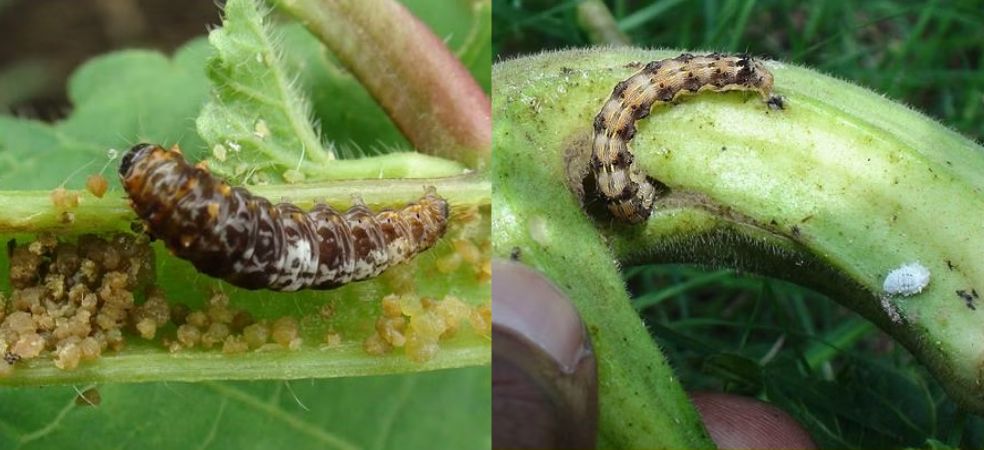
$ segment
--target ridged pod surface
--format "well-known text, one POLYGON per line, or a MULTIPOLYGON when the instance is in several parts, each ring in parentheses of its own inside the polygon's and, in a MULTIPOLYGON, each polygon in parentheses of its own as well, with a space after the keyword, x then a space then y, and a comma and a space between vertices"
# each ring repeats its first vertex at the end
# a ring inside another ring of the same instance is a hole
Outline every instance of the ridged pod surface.
POLYGON ((327 289, 376 276, 389 267, 406 261, 433 245, 445 233, 449 213, 448 204, 431 189, 418 201, 398 210, 385 210, 375 213, 359 203, 342 213, 325 204, 318 204, 308 213, 289 203, 275 204, 242 188, 231 186, 210 174, 206 169, 188 164, 178 150, 167 150, 154 144, 137 144, 123 158, 118 172, 134 209, 154 237, 161 239, 176 256, 189 261, 201 272, 243 288, 294 291, 301 289, 327 289))

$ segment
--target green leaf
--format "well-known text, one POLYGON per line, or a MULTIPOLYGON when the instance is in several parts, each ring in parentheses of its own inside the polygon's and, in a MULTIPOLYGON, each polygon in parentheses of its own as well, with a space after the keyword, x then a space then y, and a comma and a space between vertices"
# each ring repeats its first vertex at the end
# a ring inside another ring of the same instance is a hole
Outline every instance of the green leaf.
POLYGON ((488 448, 490 444, 490 368, 475 368, 408 375, 296 381, 119 384, 97 386, 102 401, 97 406, 77 405, 76 396, 88 387, 10 388, 0 390, 0 448, 67 449, 128 447, 149 448, 212 448, 371 449, 488 448))
MULTIPOLYGON (((323 147, 319 133, 313 126, 309 104, 281 61, 280 52, 273 34, 256 0, 234 0, 225 3, 223 27, 212 30, 209 35, 209 41, 216 50, 216 55, 208 62, 208 75, 214 86, 213 99, 204 108, 198 120, 198 131, 211 146, 224 145, 233 161, 261 162, 272 165, 274 169, 270 174, 276 174, 288 169, 305 167, 307 173, 311 165, 321 166, 335 157, 332 149, 323 147)), ((215 172, 228 175, 233 173, 233 162, 226 163, 224 157, 217 156, 210 165, 215 172)))
MULTIPOLYGON (((68 94, 74 105, 74 112, 65 120, 53 125, 34 120, 0 116, 0 189, 51 189, 65 182, 68 187, 82 186, 88 173, 99 172, 106 163, 108 148, 124 150, 136 142, 145 141, 179 145, 190 150, 189 156, 194 158, 203 145, 194 128, 194 118, 207 97, 208 82, 201 67, 211 51, 205 39, 196 39, 178 49, 172 59, 157 52, 138 50, 121 51, 92 59, 75 72, 69 82, 68 94)), ((113 185, 119 186, 115 176, 107 176, 113 185)))
MULTIPOLYGON (((208 63, 208 75, 214 85, 213 98, 203 109, 197 123, 199 132, 212 150, 208 166, 217 174, 245 181, 262 181, 257 176, 286 181, 374 178, 389 178, 412 175, 416 177, 446 176, 462 173, 463 167, 451 162, 414 153, 341 161, 337 160, 334 145, 324 146, 307 97, 285 61, 281 37, 266 21, 265 12, 256 0, 232 0, 226 3, 223 26, 210 32, 209 42, 216 48, 216 55, 208 63)), ((292 42, 301 42, 302 54, 314 56, 309 62, 324 68, 328 61, 311 53, 323 53, 311 39, 294 30, 292 42)), ((358 98, 367 110, 377 112, 356 120, 360 130, 371 130, 381 122, 388 124, 378 113, 379 107, 367 103, 364 95, 358 98)), ((342 90, 359 94, 361 89, 353 89, 353 79, 330 75, 341 82, 319 84, 335 86, 328 93, 342 90)), ((321 119, 333 129, 348 129, 345 122, 335 122, 331 116, 321 119)), ((348 107, 344 96, 333 99, 334 110, 348 107)), ((357 106, 352 112, 357 118, 361 111, 357 106)))

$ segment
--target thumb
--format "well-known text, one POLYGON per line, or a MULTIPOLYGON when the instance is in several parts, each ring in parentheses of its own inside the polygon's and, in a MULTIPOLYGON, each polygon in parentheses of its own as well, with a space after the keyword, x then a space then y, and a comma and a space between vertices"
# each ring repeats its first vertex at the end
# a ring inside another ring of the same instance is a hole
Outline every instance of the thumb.
POLYGON ((594 446, 597 426, 597 386, 596 367, 588 336, 576 311, 569 300, 539 273, 519 263, 496 260, 493 264, 494 275, 492 285, 493 309, 492 409, 493 417, 493 448, 589 448, 594 446))

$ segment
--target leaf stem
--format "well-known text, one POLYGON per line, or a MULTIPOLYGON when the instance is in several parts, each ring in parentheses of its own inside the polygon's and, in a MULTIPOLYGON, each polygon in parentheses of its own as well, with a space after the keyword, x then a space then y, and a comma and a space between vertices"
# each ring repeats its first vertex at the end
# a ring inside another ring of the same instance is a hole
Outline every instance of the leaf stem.
POLYGON ((491 108, 488 98, 465 68, 434 33, 403 6, 394 0, 273 0, 276 5, 296 18, 327 45, 361 82, 418 150, 454 159, 476 169, 488 167, 491 155, 491 108))
MULTIPOLYGON (((292 130, 298 137, 301 143, 301 163, 306 156, 313 162, 320 165, 335 158, 333 154, 324 150, 321 139, 311 125, 309 119, 310 113, 308 105, 305 101, 302 107, 294 103, 282 104, 285 115, 288 119, 292 130)), ((269 40, 270 32, 262 28, 267 26, 265 22, 246 21, 246 24, 251 30, 264 44, 261 49, 262 58, 268 62, 268 66, 274 77, 275 81, 274 85, 280 97, 286 99, 291 99, 297 96, 292 83, 285 72, 282 64, 270 62, 279 60, 279 56, 274 52, 275 44, 269 40)))
MULTIPOLYGON (((490 200, 490 185, 488 180, 475 175, 464 175, 456 177, 429 179, 397 179, 353 180, 325 183, 255 186, 250 191, 274 201, 287 198, 305 208, 317 201, 323 201, 343 210, 351 206, 354 195, 360 197, 371 207, 396 207, 419 198, 426 186, 434 186, 439 194, 446 198, 453 208, 461 208, 471 205, 488 205, 490 200)), ((49 191, 0 191, 0 230, 0 235, 23 233, 36 233, 44 230, 71 233, 100 232, 129 229, 129 223, 136 218, 123 196, 110 192, 100 199, 83 192, 80 206, 70 211, 60 210, 53 205, 49 191), (66 219, 69 213, 73 217, 70 221, 66 219)))
POLYGON ((484 339, 473 336, 443 346, 433 359, 423 363, 413 362, 400 352, 377 356, 366 355, 359 342, 342 343, 338 346, 323 349, 305 346, 296 351, 280 350, 229 355, 216 351, 207 352, 193 351, 170 353, 162 349, 145 346, 102 355, 96 362, 81 365, 75 370, 68 371, 57 368, 46 358, 20 362, 10 376, 0 378, 0 385, 33 386, 56 384, 112 383, 129 382, 170 381, 195 382, 209 380, 244 380, 326 378, 417 372, 461 367, 487 365, 491 360, 490 347, 484 339))

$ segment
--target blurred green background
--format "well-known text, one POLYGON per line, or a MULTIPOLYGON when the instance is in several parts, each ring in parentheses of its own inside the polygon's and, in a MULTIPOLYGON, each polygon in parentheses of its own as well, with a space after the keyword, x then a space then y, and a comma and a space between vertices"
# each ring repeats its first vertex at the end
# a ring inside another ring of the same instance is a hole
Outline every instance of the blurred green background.
MULTIPOLYGON (((805 425, 819 445, 830 448, 948 447, 984 448, 984 419, 959 410, 936 382, 905 350, 865 320, 824 296, 789 283, 725 270, 676 265, 628 267, 624 273, 636 306, 656 341, 661 345, 688 390, 725 391, 765 399, 781 407, 805 425)), ((980 142, 984 128, 984 1, 913 1, 671 0, 589 0, 579 1, 493 0, 493 51, 497 61, 546 50, 597 45, 629 45, 706 52, 741 52, 803 65, 849 80, 916 108, 980 142)))

